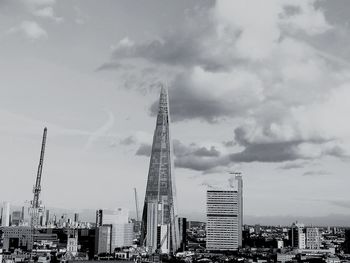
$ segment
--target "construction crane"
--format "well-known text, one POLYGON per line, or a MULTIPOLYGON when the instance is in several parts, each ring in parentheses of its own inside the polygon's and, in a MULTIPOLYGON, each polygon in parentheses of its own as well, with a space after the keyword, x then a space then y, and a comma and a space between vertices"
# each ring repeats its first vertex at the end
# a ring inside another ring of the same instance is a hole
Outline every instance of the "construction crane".
POLYGON ((229 174, 236 175, 241 175, 243 173, 239 172, 236 172, 232 171, 234 172, 229 172, 229 174))
POLYGON ((138 223, 139 221, 139 208, 138 201, 137 190, 138 189, 134 188, 135 203, 136 209, 136 217, 138 223))
POLYGON ((39 163, 37 172, 36 181, 36 182, 33 188, 33 192, 34 196, 32 201, 30 210, 31 214, 31 227, 33 228, 37 227, 39 223, 40 215, 43 211, 43 209, 41 206, 40 198, 41 186, 41 181, 43 164, 45 151, 47 133, 47 129, 45 126, 44 130, 42 140, 41 150, 39 163))
POLYGON ((237 179, 237 176, 241 176, 242 173, 241 172, 231 171, 228 173, 235 176, 235 178, 232 177, 228 179, 228 180, 230 187, 234 187, 234 182, 236 177, 237 179))

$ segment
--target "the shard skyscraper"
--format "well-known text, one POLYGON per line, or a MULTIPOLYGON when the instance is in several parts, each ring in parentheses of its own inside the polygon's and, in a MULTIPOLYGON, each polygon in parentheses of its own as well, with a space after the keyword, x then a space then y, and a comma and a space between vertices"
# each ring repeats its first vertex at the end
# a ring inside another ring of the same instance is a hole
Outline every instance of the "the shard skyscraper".
POLYGON ((166 88, 162 87, 159 102, 159 108, 153 140, 148 176, 142 219, 141 238, 141 245, 145 246, 148 251, 152 253, 156 251, 163 253, 174 253, 178 249, 180 245, 178 221, 176 201, 175 181, 173 170, 174 166, 172 157, 173 153, 172 145, 170 135, 170 127, 169 104, 168 93, 166 88))

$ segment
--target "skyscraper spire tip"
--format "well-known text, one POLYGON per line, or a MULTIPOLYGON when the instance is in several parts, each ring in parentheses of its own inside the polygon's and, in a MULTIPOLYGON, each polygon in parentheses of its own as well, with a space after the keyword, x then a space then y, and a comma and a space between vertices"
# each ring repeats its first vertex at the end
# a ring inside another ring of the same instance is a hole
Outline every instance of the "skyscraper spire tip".
POLYGON ((164 83, 162 83, 161 86, 161 94, 167 94, 168 92, 168 87, 166 82, 164 83))

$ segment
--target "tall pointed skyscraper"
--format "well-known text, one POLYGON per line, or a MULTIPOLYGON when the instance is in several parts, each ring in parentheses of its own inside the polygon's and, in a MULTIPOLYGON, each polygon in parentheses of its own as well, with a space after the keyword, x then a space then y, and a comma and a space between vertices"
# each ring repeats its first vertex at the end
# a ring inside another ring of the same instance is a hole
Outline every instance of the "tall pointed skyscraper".
POLYGON ((154 252, 159 249, 161 253, 174 253, 178 249, 180 244, 178 222, 175 185, 173 169, 174 166, 172 157, 173 153, 172 145, 170 135, 170 128, 169 103, 167 89, 162 86, 159 103, 159 107, 153 141, 145 199, 142 220, 141 245, 145 246, 150 252, 154 252))

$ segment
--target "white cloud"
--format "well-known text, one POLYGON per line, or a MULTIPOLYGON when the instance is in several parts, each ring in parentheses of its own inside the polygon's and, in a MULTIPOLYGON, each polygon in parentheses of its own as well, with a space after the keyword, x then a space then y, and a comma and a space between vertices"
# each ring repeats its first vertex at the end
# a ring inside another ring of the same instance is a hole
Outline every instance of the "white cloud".
POLYGON ((254 59, 262 59, 267 57, 274 47, 280 35, 280 31, 276 22, 279 18, 279 14, 283 11, 281 6, 276 0, 267 1, 241 0, 237 1, 223 0, 225 1, 217 1, 215 9, 215 15, 220 25, 224 24, 229 27, 233 28, 239 36, 235 44, 237 49, 237 53, 244 57, 254 59))
POLYGON ((234 45, 237 50, 237 54, 245 58, 256 60, 260 60, 269 57, 284 34, 285 33, 290 34, 294 31, 301 31, 309 35, 321 34, 332 28, 327 22, 321 9, 316 9, 313 0, 305 1, 282 1, 272 0, 266 1, 244 0, 232 1, 226 0, 217 1, 214 14, 220 28, 225 27, 231 28, 238 37, 234 45), (289 14, 285 9, 291 6, 297 10, 292 14, 289 14))
MULTIPOLYGON (((263 159, 270 161, 304 158, 320 158, 327 155, 342 156, 348 154, 338 147, 344 136, 323 122, 330 116, 333 122, 337 120, 336 112, 342 113, 345 101, 339 101, 340 106, 329 104, 331 99, 338 94, 342 85, 349 82, 348 63, 313 47, 306 42, 310 39, 317 42, 317 37, 333 29, 326 19, 322 9, 317 8, 314 0, 302 1, 285 1, 223 0, 217 2, 211 11, 204 13, 208 20, 203 21, 203 16, 198 15, 198 24, 205 25, 206 30, 188 27, 174 30, 172 34, 164 34, 147 43, 138 43, 125 38, 114 47, 114 61, 119 64, 110 64, 109 69, 132 71, 135 80, 139 78, 135 72, 143 66, 130 70, 121 66, 134 60, 143 61, 147 67, 153 69, 149 75, 165 76, 162 70, 166 68, 173 72, 173 80, 170 90, 173 120, 203 119, 209 122, 213 122, 227 118, 234 119, 237 128, 244 130, 247 149, 244 158, 253 161, 261 152, 262 147, 270 147, 271 158, 263 159), (279 158, 277 151, 285 151, 285 157, 279 158), (331 117, 328 112, 333 112, 333 108, 337 109, 331 117)), ((146 80, 147 74, 141 74, 142 80, 146 80)), ((155 113, 155 103, 151 109, 155 113)))
POLYGON ((314 3, 316 2, 313 0, 311 1, 289 1, 288 5, 298 7, 301 11, 293 15, 286 17, 285 21, 282 21, 282 23, 285 23, 292 28, 296 30, 303 30, 306 34, 313 35, 321 34, 331 29, 332 27, 326 20, 323 11, 324 10, 316 9, 314 3))
POLYGON ((31 40, 35 40, 44 39, 48 37, 48 35, 47 33, 37 22, 33 21, 24 21, 18 26, 14 27, 9 30, 9 33, 14 33, 19 32, 23 34, 28 38, 31 40))
POLYGON ((45 6, 47 7, 40 8, 33 11, 33 15, 37 16, 38 17, 46 18, 51 19, 58 23, 63 21, 63 18, 61 17, 57 17, 54 12, 53 7, 49 6, 45 6))

